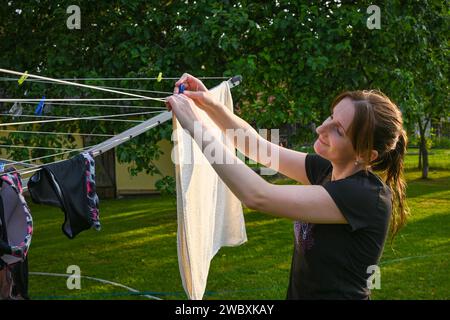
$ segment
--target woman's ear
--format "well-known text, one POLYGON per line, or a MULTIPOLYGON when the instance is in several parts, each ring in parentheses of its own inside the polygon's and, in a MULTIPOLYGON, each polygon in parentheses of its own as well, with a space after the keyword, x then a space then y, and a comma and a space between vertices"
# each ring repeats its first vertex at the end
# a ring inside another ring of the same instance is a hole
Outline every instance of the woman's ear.
POLYGON ((378 157, 378 151, 374 150, 372 150, 371 153, 371 157, 370 162, 371 162, 375 161, 378 157))

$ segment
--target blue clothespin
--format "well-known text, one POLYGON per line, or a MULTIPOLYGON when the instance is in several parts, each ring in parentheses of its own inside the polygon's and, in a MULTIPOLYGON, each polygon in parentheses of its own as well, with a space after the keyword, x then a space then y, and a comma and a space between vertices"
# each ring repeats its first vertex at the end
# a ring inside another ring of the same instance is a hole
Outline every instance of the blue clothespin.
POLYGON ((180 84, 179 89, 179 94, 182 94, 183 93, 185 89, 185 85, 184 84, 180 84))
POLYGON ((2 162, 0 162, 0 172, 4 172, 4 168, 6 163, 2 162))
POLYGON ((45 96, 43 96, 35 110, 35 115, 42 115, 45 104, 45 96))

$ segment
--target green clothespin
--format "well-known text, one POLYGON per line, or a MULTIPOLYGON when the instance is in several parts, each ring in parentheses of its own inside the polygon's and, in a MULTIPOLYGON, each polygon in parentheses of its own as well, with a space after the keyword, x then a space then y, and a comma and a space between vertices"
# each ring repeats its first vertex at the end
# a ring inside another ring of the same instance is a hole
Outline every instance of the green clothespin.
POLYGON ((25 72, 18 81, 18 84, 21 85, 22 85, 22 83, 26 80, 28 76, 28 72, 26 70, 25 72))

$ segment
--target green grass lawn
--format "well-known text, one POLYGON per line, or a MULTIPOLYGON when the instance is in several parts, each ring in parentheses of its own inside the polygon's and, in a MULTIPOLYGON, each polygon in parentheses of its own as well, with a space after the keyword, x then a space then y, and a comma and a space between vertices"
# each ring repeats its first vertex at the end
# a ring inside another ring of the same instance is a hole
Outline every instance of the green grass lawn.
MULTIPOLYGON (((84 231, 71 241, 60 232, 64 214, 55 208, 30 204, 34 219, 34 233, 30 254, 30 272, 44 272, 64 274, 69 265, 79 265, 82 275, 116 282, 163 299, 186 299, 179 274, 176 244, 176 203, 172 197, 144 197, 140 198, 101 201, 101 212, 102 230, 98 232, 92 230, 84 231)), ((408 224, 399 234, 392 244, 387 242, 380 265, 381 271, 381 290, 373 290, 373 299, 450 299, 450 171, 430 171, 430 180, 421 180, 419 172, 410 170, 407 174, 408 186, 408 201, 412 214, 408 224)), ((212 261, 204 299, 284 299, 288 283, 291 256, 293 247, 293 227, 290 221, 247 210, 245 215, 248 243, 238 247, 221 249, 212 261)), ((30 294, 32 299, 146 299, 142 296, 134 295, 124 288, 82 278, 80 290, 69 290, 66 286, 66 278, 30 274, 30 294)))

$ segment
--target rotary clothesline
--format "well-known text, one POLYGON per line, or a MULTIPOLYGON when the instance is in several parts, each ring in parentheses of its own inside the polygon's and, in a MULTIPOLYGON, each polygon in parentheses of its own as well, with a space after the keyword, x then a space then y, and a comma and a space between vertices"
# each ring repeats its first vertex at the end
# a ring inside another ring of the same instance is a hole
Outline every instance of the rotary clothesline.
MULTIPOLYGON (((167 121, 172 118, 172 111, 166 111, 161 114, 150 119, 115 136, 91 148, 90 147, 70 150, 55 154, 22 161, 12 162, 4 165, 10 165, 24 163, 64 154, 69 152, 78 151, 86 151, 91 153, 94 157, 111 149, 162 123, 167 121)), ((62 84, 71 85, 92 89, 102 91, 130 96, 144 100, 153 100, 163 102, 167 100, 164 98, 155 98, 138 95, 120 91, 102 88, 90 85, 86 85, 45 77, 8 70, 4 69, 0 69, 1 72, 23 76, 26 75, 29 77, 39 79, 51 81, 62 84)), ((228 80, 230 87, 231 88, 239 85, 242 79, 240 76, 236 76, 228 80)), ((30 101, 30 99, 0 99, 0 102, 5 102, 30 101)), ((79 99, 74 100, 64 99, 48 99, 52 101, 87 101, 79 99)), ((73 118, 68 119, 54 119, 57 121, 76 120, 73 118)), ((40 101, 40 99, 31 99, 31 101, 40 101)), ((32 171, 40 170, 40 166, 32 171)), ((31 121, 30 123, 38 123, 38 121, 31 121)), ((8 126, 13 124, 4 124, 8 126)), ((100 100, 108 100, 106 99, 97 99, 100 100)), ((43 120, 46 121, 53 121, 51 120, 43 120)), ((24 124, 23 122, 19 124, 24 124)), ((30 173, 29 171, 25 173, 30 173)))
MULTIPOLYGON (((148 100, 165 101, 164 99, 147 97, 128 93, 115 90, 111 90, 103 88, 99 88, 94 86, 82 85, 77 83, 73 83, 56 79, 32 75, 28 75, 28 77, 47 80, 62 84, 71 85, 103 91, 114 93, 121 94, 134 97, 133 99, 148 100)), ((18 122, 16 123, 0 124, 0 126, 10 126, 12 125, 40 123, 58 121, 65 121, 80 120, 82 117, 73 118, 45 120, 37 121, 18 122)), ((61 155, 67 152, 78 151, 83 151, 87 148, 81 148, 67 151, 47 156, 21 161, 22 163, 45 158, 52 156, 61 155)), ((37 99, 15 99, 13 101, 6 99, 1 99, 5 102, 16 102, 21 101, 26 102, 39 100, 37 99)), ((20 75, 24 75, 26 74, 18 72, 2 69, 0 71, 13 74, 20 75)), ((112 142, 116 143, 127 140, 131 138, 124 138, 115 137, 112 142)), ((95 117, 84 117, 85 119, 106 118, 97 116, 95 117)), ((102 152, 102 148, 98 150, 94 149, 90 152, 102 152)), ((11 162, 6 165, 13 165, 19 162, 11 162)), ((69 100, 74 101, 81 101, 79 100, 71 99, 69 100)), ((101 144, 105 147, 110 144, 101 144)), ((61 101, 68 101, 68 99, 65 99, 61 101)), ((115 116, 124 116, 122 115, 112 115, 115 116)), ((55 100, 49 99, 50 101, 55 100)))

